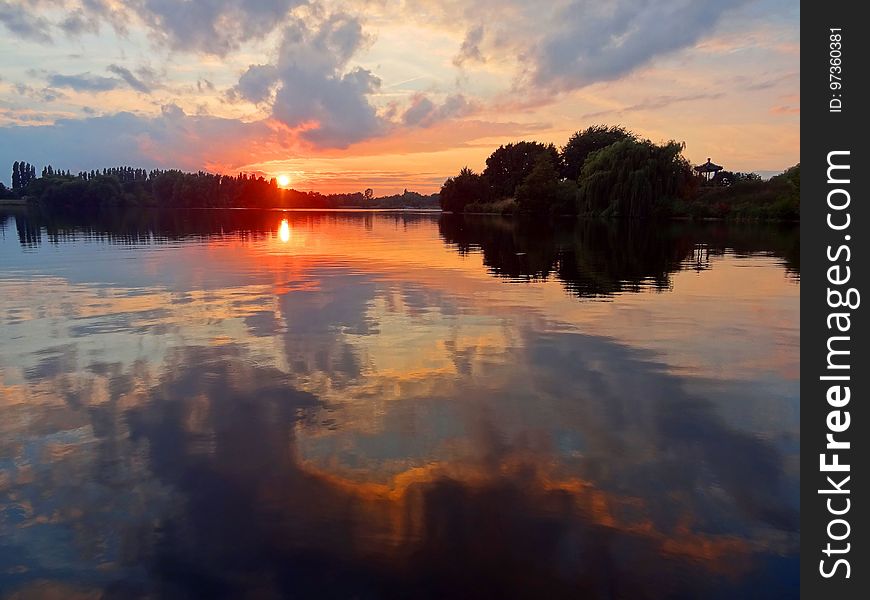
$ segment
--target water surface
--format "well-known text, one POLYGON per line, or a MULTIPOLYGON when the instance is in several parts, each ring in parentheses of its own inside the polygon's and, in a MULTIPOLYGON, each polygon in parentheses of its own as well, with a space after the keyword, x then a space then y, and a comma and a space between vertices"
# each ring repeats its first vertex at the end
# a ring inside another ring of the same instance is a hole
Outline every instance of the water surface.
POLYGON ((798 582, 799 316, 799 238, 795 227, 571 222, 547 226, 511 219, 386 213, 235 211, 120 212, 82 217, 44 216, 23 212, 0 214, 0 592, 28 597, 203 598, 467 598, 471 597, 736 598, 796 596, 798 582))

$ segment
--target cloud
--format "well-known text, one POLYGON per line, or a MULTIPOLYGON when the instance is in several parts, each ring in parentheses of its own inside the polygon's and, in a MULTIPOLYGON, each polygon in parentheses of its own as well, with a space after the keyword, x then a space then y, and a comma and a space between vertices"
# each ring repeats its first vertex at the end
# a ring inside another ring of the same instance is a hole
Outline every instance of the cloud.
MULTIPOLYGON (((778 1, 761 0, 734 11, 744 0, 726 0, 713 6, 681 0, 615 0, 606 4, 582 0, 554 0, 545 7, 531 0, 481 0, 472 4, 458 0, 410 0, 388 7, 382 2, 353 3, 365 16, 330 13, 338 4, 288 0, 186 0, 0 0, 0 35, 45 42, 57 38, 48 55, 34 43, 23 45, 21 60, 56 65, 5 74, 8 80, 44 89, 43 100, 66 91, 68 103, 50 106, 16 97, 12 82, 0 89, 11 96, 0 121, 42 120, 83 113, 82 98, 70 90, 92 94, 91 106, 108 99, 112 106, 98 109, 101 114, 146 109, 148 99, 127 92, 162 93, 161 102, 175 101, 189 111, 259 119, 264 113, 283 126, 283 136, 305 142, 320 154, 389 140, 394 149, 434 138, 435 124, 463 118, 463 127, 469 126, 468 114, 486 114, 486 120, 555 120, 552 136, 576 127, 571 122, 601 108, 627 106, 616 112, 658 109, 647 101, 679 102, 682 96, 703 92, 733 94, 733 120, 766 119, 779 123, 792 121, 767 113, 775 105, 797 107, 800 101, 773 94, 794 89, 800 74, 788 55, 771 52, 773 63, 755 60, 765 49, 766 32, 772 32, 771 43, 796 43, 797 8, 784 13, 778 1), (100 45, 117 41, 111 29, 131 33, 123 41, 123 57, 89 56, 71 38, 97 32, 100 45), (773 91, 753 108, 733 91, 773 91), (738 57, 722 44, 744 29, 749 32, 734 42, 746 51, 738 57), (627 94, 616 84, 603 84, 585 92, 574 92, 587 85, 621 79, 634 93, 627 94), (133 65, 148 63, 158 67, 159 78, 133 65), (417 44, 424 54, 406 54, 407 43, 417 44), (626 76, 643 69, 643 82, 626 76), (542 109, 557 102, 564 103, 547 114, 542 109), (56 72, 53 86, 45 87, 44 80, 56 72), (683 69, 675 80, 665 71, 683 69), (681 90, 668 91, 679 78, 681 90), (474 78, 462 70, 474 67, 474 78), (737 62, 752 59, 753 67, 737 62)), ((683 135, 691 145, 709 132, 693 135, 683 135)), ((656 135, 666 126, 655 124, 656 135)))
POLYGON ((110 0, 81 0, 82 11, 98 23, 100 18, 109 23, 116 31, 123 34, 127 34, 127 26, 130 20, 130 13, 134 15, 141 10, 141 3, 137 0, 122 2, 118 2, 110 0))
POLYGON ((302 138, 319 146, 340 147, 383 133, 386 125, 367 97, 380 87, 381 80, 369 70, 360 67, 348 68, 349 59, 368 42, 358 19, 345 14, 337 14, 327 17, 315 28, 296 18, 285 28, 275 64, 251 65, 243 74, 229 95, 257 103, 266 101, 276 89, 272 106, 272 117, 290 128, 299 130, 302 138))
POLYGON ((423 94, 417 94, 412 97, 410 106, 402 116, 402 121, 405 125, 426 127, 443 120, 465 116, 472 112, 474 106, 461 94, 456 94, 447 97, 442 104, 438 105, 423 94))
POLYGON ((229 95, 231 100, 240 99, 255 103, 260 103, 270 99, 274 88, 278 80, 278 73, 277 68, 273 65, 250 65, 239 79, 238 84, 231 89, 229 95))
MULTIPOLYGON (((154 86, 152 82, 148 82, 135 76, 129 69, 112 63, 107 70, 117 75, 132 88, 137 91, 144 93, 150 93, 154 86)), ((139 71, 150 79, 153 79, 153 73, 150 69, 144 68, 139 71)))
POLYGON ((769 73, 763 73, 761 77, 757 76, 739 75, 732 77, 727 84, 731 87, 747 91, 759 91, 774 88, 783 83, 795 80, 799 80, 799 74, 796 72, 788 72, 771 76, 769 73))
POLYGON ((680 103, 701 100, 714 100, 723 97, 723 93, 718 92, 714 93, 706 93, 683 95, 663 95, 645 99, 640 102, 631 105, 616 109, 610 109, 583 114, 580 118, 585 119, 596 118, 607 115, 619 115, 630 112, 662 109, 680 103))
POLYGON ((774 106, 769 111, 773 114, 783 115, 794 114, 800 114, 800 107, 787 105, 782 105, 778 106, 774 106))
POLYGON ((190 0, 183 2, 172 0, 127 0, 126 4, 149 26, 155 36, 169 43, 172 48, 178 50, 195 51, 222 56, 238 48, 244 42, 262 37, 272 31, 279 25, 290 10, 305 3, 304 0, 266 0, 255 2, 248 2, 244 0, 190 0))
POLYGON ((81 8, 77 8, 70 11, 57 26, 69 36, 78 36, 87 33, 98 33, 99 29, 99 19, 93 15, 88 17, 81 8))
POLYGON ((57 6, 58 2, 20 3, 0 0, 0 22, 12 33, 22 38, 45 43, 51 41, 51 27, 56 27, 71 37, 98 32, 101 19, 107 22, 117 31, 124 34, 130 21, 138 21, 146 26, 155 40, 175 50, 198 52, 221 56, 238 49, 245 42, 263 37, 273 31, 292 9, 307 4, 306 0, 264 0, 256 2, 240 0, 123 0, 112 2, 105 0, 83 0, 71 6, 57 6), (41 5, 49 5, 50 9, 42 13, 61 15, 56 21, 40 14, 41 5))
POLYGON ((57 90, 49 88, 38 89, 28 85, 19 83, 12 86, 18 94, 40 102, 46 102, 46 103, 65 98, 65 94, 57 90))
POLYGON ((119 89, 125 84, 136 91, 148 94, 160 85, 155 82, 156 74, 151 68, 143 67, 137 69, 138 76, 127 68, 116 64, 112 64, 107 67, 107 71, 119 77, 108 77, 95 75, 89 72, 72 75, 52 74, 48 77, 49 92, 58 93, 50 88, 64 88, 73 90, 77 92, 94 93, 100 93, 119 89))
POLYGON ((35 15, 33 11, 21 4, 16 4, 6 1, 0 1, 0 21, 6 28, 12 34, 25 39, 43 43, 51 43, 51 37, 49 33, 50 22, 42 16, 35 15))
POLYGON ((51 75, 48 79, 49 86, 57 88, 66 88, 81 92, 101 92, 110 91, 116 89, 121 85, 121 81, 115 78, 92 75, 91 73, 82 73, 75 75, 69 75, 57 74, 51 75))
POLYGON ((14 125, 0 127, 0 137, 4 142, 0 147, 0 166, 25 157, 35 164, 57 164, 74 171, 91 169, 97 166, 125 164, 149 168, 160 167, 196 170, 214 165, 237 165, 274 156, 282 147, 278 134, 264 122, 245 123, 238 120, 199 115, 189 115, 175 105, 166 105, 158 116, 141 116, 127 112, 77 119, 59 119, 51 127, 14 125))
POLYGON ((745 0, 724 0, 714 3, 706 3, 689 0, 671 0, 667 2, 647 0, 620 0, 606 3, 592 2, 588 0, 572 0, 554 15, 549 27, 542 28, 542 39, 530 52, 531 83, 560 90, 576 89, 596 82, 615 80, 649 63, 655 58, 695 44, 705 34, 711 31, 723 13, 743 4, 745 0))
POLYGON ((461 46, 459 52, 453 60, 453 64, 460 67, 467 61, 480 62, 486 62, 481 50, 480 45, 483 39, 484 29, 482 25, 469 29, 461 46))

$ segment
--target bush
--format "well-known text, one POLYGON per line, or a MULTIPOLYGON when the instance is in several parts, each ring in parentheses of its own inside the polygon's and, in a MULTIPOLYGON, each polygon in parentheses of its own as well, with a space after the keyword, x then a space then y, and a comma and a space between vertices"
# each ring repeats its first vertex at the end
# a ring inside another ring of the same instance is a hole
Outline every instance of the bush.
POLYGON ((798 220, 800 216, 800 166, 796 165, 768 181, 762 181, 758 178, 748 178, 726 187, 704 188, 691 200, 671 203, 670 208, 673 215, 697 218, 722 218, 744 220, 798 220))
POLYGON ((503 199, 486 202, 473 202, 465 206, 465 213, 512 215, 517 212, 517 204, 515 200, 510 198, 503 198, 503 199))

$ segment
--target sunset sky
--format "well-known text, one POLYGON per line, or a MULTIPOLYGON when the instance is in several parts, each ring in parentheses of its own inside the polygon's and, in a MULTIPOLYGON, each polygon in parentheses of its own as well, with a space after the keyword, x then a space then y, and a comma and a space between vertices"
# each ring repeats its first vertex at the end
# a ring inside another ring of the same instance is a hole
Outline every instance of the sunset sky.
POLYGON ((709 156, 730 170, 776 173, 799 161, 799 2, 782 0, 616 0, 607 2, 514 0, 260 0, 0 0, 0 180, 8 184, 14 159, 74 171, 118 165, 289 175, 292 188, 330 192, 373 188, 377 196, 410 189, 430 193, 465 164, 478 171, 494 147, 513 140, 532 139, 563 145, 572 132, 596 123, 621 124, 654 141, 685 140, 687 158, 697 163, 709 156))

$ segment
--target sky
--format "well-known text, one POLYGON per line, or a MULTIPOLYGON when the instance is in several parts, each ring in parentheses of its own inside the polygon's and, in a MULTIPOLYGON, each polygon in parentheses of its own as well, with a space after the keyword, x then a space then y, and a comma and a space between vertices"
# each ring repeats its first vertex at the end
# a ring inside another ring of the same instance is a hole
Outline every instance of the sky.
POLYGON ((431 193, 463 166, 482 171, 486 158, 497 145, 525 139, 564 145, 571 133, 594 124, 620 124, 655 142, 683 141, 687 159, 699 164, 709 157, 730 170, 773 174, 799 162, 799 2, 782 0, 549 0, 259 0, 0 0, 0 180, 9 185, 14 159, 76 171, 120 165, 289 176, 294 189, 342 192, 373 188, 377 196, 409 190, 431 193))

